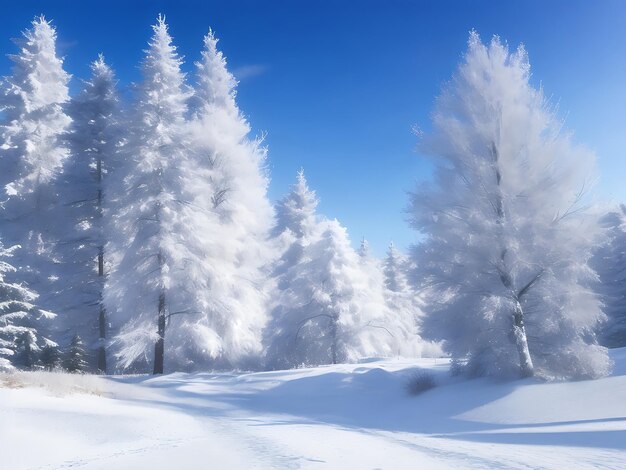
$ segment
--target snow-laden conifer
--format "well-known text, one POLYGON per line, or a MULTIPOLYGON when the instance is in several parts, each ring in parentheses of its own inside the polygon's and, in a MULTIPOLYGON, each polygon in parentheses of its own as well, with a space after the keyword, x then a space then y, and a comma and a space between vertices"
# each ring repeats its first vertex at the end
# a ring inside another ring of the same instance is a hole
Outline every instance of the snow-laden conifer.
POLYGON ((236 105, 236 81, 228 70, 224 56, 217 48, 217 40, 211 30, 205 38, 201 59, 196 65, 196 79, 191 120, 189 124, 189 174, 185 184, 185 204, 178 209, 181 226, 185 227, 185 251, 183 256, 186 279, 178 288, 185 295, 178 309, 185 312, 171 320, 172 336, 177 348, 173 352, 179 359, 178 363, 188 368, 245 366, 258 359, 261 352, 261 333, 266 320, 264 285, 266 276, 262 269, 268 258, 266 242, 272 219, 272 209, 266 194, 268 182, 265 167, 266 150, 259 140, 249 138, 250 126, 236 105))
POLYGON ((187 205, 186 191, 188 187, 190 165, 185 164, 188 154, 185 138, 185 118, 189 93, 180 67, 182 62, 173 44, 163 17, 159 17, 142 64, 143 81, 138 88, 128 144, 124 152, 124 159, 107 183, 110 205, 108 231, 110 241, 106 249, 112 267, 105 288, 105 304, 114 322, 122 327, 116 339, 120 367, 125 368, 142 359, 151 363, 155 373, 163 373, 166 325, 171 322, 171 313, 188 310, 191 300, 186 297, 187 292, 194 289, 194 259, 187 267, 185 255, 189 241, 185 239, 187 228, 182 224, 181 209, 187 205))
POLYGON ((13 264, 19 268, 17 276, 40 295, 39 304, 50 309, 54 307, 57 290, 61 290, 63 281, 59 270, 57 249, 60 208, 55 183, 61 168, 69 153, 63 139, 71 120, 63 110, 68 98, 68 82, 70 77, 63 69, 63 60, 56 54, 56 31, 47 19, 40 17, 32 21, 32 28, 23 33, 23 37, 15 41, 19 49, 18 53, 10 56, 13 63, 12 75, 3 79, 0 101, 0 217, 2 236, 8 246, 18 245, 22 247, 14 253, 13 264))
POLYGON ((316 217, 316 210, 318 202, 315 192, 309 189, 303 169, 297 172, 296 183, 292 185, 288 194, 277 203, 276 208, 276 222, 272 232, 274 236, 279 236, 288 231, 298 238, 304 238, 313 234, 315 230, 317 222, 316 217))
POLYGON ((404 255, 396 248, 394 244, 390 243, 382 264, 382 268, 384 296, 389 313, 387 314, 389 318, 388 322, 396 337, 395 342, 398 354, 409 357, 414 356, 429 355, 438 352, 438 348, 432 344, 425 341, 419 336, 418 323, 422 314, 421 309, 421 300, 417 293, 412 290, 407 283, 406 274, 407 262, 404 255))
POLYGON ((61 144, 60 139, 70 122, 69 117, 63 112, 63 105, 69 100, 68 85, 70 77, 63 69, 63 60, 56 55, 56 30, 43 16, 33 20, 31 29, 24 32, 22 38, 15 40, 20 53, 9 56, 13 62, 12 75, 4 79, 2 96, 3 124, 1 130, 2 138, 4 190, 8 194, 22 197, 39 192, 41 186, 52 181, 56 176, 68 154, 68 149, 61 144))
POLYGON ((64 369, 71 373, 79 373, 84 372, 87 368, 86 353, 83 341, 78 334, 74 334, 64 358, 63 363, 64 369))
POLYGON ((105 205, 104 179, 114 166, 123 138, 119 99, 117 95, 115 73, 104 61, 102 54, 91 65, 91 78, 83 82, 83 89, 70 101, 69 112, 73 120, 68 135, 71 153, 66 166, 66 170, 60 179, 59 190, 66 222, 60 236, 59 252, 62 256, 64 289, 59 296, 62 302, 62 328, 67 342, 76 331, 85 339, 88 350, 97 350, 97 370, 106 371, 106 357, 105 344, 107 329, 106 313, 102 300, 105 259, 104 247, 105 243, 103 212, 105 205))
POLYGON ((37 294, 23 285, 15 282, 10 278, 16 273, 16 269, 9 261, 18 247, 6 248, 0 241, 0 370, 9 370, 15 367, 30 369, 36 362, 38 353, 42 347, 49 346, 53 347, 57 344, 43 336, 39 333, 45 321, 56 317, 53 313, 40 309, 36 306, 37 294))
POLYGON ((39 355, 39 363, 42 368, 47 371, 53 371, 58 370, 61 365, 61 354, 59 350, 58 346, 49 344, 43 347, 39 355))
POLYGON ((385 285, 388 290, 392 292, 402 292, 407 290, 408 288, 405 275, 405 259, 392 242, 388 246, 384 263, 384 267, 385 285))
POLYGON ((305 249, 312 243, 318 241, 321 234, 321 227, 316 210, 319 201, 314 191, 309 188, 303 169, 299 169, 295 183, 291 185, 289 193, 279 200, 276 204, 276 215, 275 224, 271 233, 277 259, 272 260, 270 264, 271 281, 268 285, 270 318, 264 332, 264 344, 266 348, 266 362, 271 367, 289 367, 294 365, 292 361, 287 360, 284 356, 289 348, 289 334, 276 336, 276 333, 284 330, 285 317, 289 315, 289 307, 281 304, 281 292, 289 289, 291 281, 289 274, 303 259, 305 249))
POLYGON ((290 192, 276 203, 276 217, 275 224, 272 230, 272 238, 274 242, 277 254, 277 260, 274 260, 271 270, 272 276, 279 284, 274 288, 282 289, 281 275, 300 261, 302 256, 304 247, 316 240, 320 235, 319 222, 316 210, 319 201, 314 191, 309 188, 303 169, 297 172, 296 181, 290 188, 290 192))
POLYGON ((271 367, 291 367, 352 361, 365 356, 393 354, 387 337, 390 333, 385 325, 384 313, 379 310, 380 302, 375 302, 377 292, 370 292, 370 280, 361 267, 357 253, 352 249, 345 229, 336 221, 323 221, 319 227, 320 235, 311 243, 304 245, 298 262, 292 265, 281 274, 276 305, 272 312, 272 320, 266 336, 271 339, 268 348, 268 362, 271 367))
POLYGON ((125 325, 117 337, 121 367, 127 367, 145 356, 154 341, 157 346, 155 372, 163 371, 162 351, 166 352, 168 368, 186 369, 233 366, 258 356, 261 350, 261 330, 265 322, 262 266, 266 258, 265 241, 273 213, 266 197, 267 179, 264 169, 265 150, 259 142, 248 138, 250 128, 235 104, 235 81, 229 72, 212 33, 207 35, 201 61, 197 64, 198 80, 190 120, 187 111, 190 95, 186 88, 178 57, 164 22, 160 19, 143 65, 144 79, 136 106, 138 113, 126 154, 128 161, 119 175, 111 179, 120 187, 109 191, 120 195, 111 214, 116 239, 111 243, 113 267, 106 291, 107 302, 125 325))
POLYGON ((598 300, 589 287, 595 275, 588 265, 597 223, 583 208, 581 198, 594 163, 593 155, 584 148, 574 145, 562 131, 562 124, 547 107, 543 94, 529 85, 530 69, 526 51, 521 47, 511 53, 496 36, 487 46, 472 31, 468 50, 457 72, 438 99, 433 119, 434 133, 426 142, 425 150, 436 157, 435 183, 412 195, 410 212, 413 226, 424 233, 424 240, 415 249, 416 279, 430 289, 428 331, 433 338, 444 340, 444 347, 474 375, 527 376, 537 373, 543 376, 561 378, 599 377, 608 373, 609 365, 606 349, 596 344, 594 330, 603 316, 598 300))
POLYGON ((382 267, 381 260, 371 254, 368 241, 363 237, 357 252, 362 273, 367 282, 367 288, 363 293, 362 301, 370 311, 376 312, 377 321, 371 323, 368 327, 377 329, 380 348, 375 355, 382 356, 394 355, 415 356, 419 355, 419 339, 415 333, 415 323, 405 325, 405 317, 408 312, 402 311, 400 315, 398 311, 393 310, 387 300, 384 273, 382 267))
POLYGON ((602 225, 607 231, 607 240, 598 250, 594 257, 593 264, 599 275, 599 282, 598 289, 604 304, 604 310, 608 318, 602 329, 601 335, 602 343, 609 347, 626 347, 626 206, 621 204, 618 209, 610 212, 602 220, 602 225))

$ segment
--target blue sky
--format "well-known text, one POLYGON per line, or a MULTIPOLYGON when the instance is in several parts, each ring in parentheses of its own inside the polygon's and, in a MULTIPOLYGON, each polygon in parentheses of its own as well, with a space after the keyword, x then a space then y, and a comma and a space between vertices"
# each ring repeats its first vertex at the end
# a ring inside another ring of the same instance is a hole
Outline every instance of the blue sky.
POLYGON ((66 58, 66 69, 79 79, 88 75, 88 63, 101 51, 116 69, 122 86, 139 78, 138 64, 157 13, 165 13, 179 51, 185 56, 187 71, 199 56, 202 38, 210 26, 216 31, 231 68, 240 79, 238 102, 257 134, 266 130, 271 178, 270 197, 274 200, 286 192, 301 166, 321 200, 320 211, 346 225, 355 244, 365 235, 377 254, 382 254, 391 239, 404 249, 416 239, 406 222, 407 192, 429 177, 429 164, 416 152, 417 138, 410 130, 416 125, 428 132, 433 99, 453 72, 465 48, 469 30, 475 28, 485 40, 497 33, 513 47, 522 41, 529 52, 535 85, 542 85, 577 140, 596 151, 601 178, 596 191, 607 201, 626 201, 626 1, 428 1, 186 1, 60 1, 3 0, 0 21, 0 74, 8 74, 10 63, 5 54, 16 52, 9 38, 18 36, 35 14, 43 13, 57 25, 61 52, 66 58))

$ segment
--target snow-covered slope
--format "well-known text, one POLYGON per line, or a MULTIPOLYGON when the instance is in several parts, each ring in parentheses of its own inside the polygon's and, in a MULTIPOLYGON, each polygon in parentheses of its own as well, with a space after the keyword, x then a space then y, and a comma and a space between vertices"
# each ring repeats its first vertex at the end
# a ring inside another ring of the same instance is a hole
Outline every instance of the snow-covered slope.
POLYGON ((0 378, 0 468, 13 470, 74 468, 101 469, 284 468, 490 468, 626 468, 626 349, 612 351, 615 368, 613 376, 599 380, 568 383, 542 383, 531 380, 499 383, 485 380, 463 380, 449 377, 446 359, 424 359, 413 361, 380 361, 277 372, 216 374, 173 374, 157 378, 142 376, 105 378, 42 374, 19 374, 0 378), (420 369, 429 369, 439 386, 415 397, 406 392, 407 381, 420 369))

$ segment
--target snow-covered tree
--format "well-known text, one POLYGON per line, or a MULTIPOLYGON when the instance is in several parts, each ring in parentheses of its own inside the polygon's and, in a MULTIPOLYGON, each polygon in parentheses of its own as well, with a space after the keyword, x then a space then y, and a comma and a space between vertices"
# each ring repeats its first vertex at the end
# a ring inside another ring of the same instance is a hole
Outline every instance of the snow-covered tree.
POLYGON ((406 267, 407 263, 404 255, 398 251, 394 244, 390 242, 382 267, 384 287, 384 297, 389 310, 388 317, 388 322, 396 337, 396 346, 399 354, 406 356, 419 356, 423 354, 431 355, 439 349, 433 345, 422 340, 418 331, 418 322, 421 316, 421 300, 417 293, 410 289, 406 277, 406 267))
POLYGON ((366 259, 370 257, 370 253, 369 242, 365 238, 364 236, 361 240, 358 252, 359 255, 362 259, 366 259))
POLYGON ((270 261, 271 283, 268 284, 269 298, 270 319, 264 331, 264 338, 263 342, 266 347, 266 360, 270 366, 279 367, 287 363, 283 357, 285 346, 275 339, 275 332, 281 329, 284 320, 285 308, 280 305, 280 292, 289 289, 291 280, 288 273, 299 263, 303 261, 304 251, 306 247, 318 240, 321 234, 320 223, 316 211, 318 200, 315 192, 309 188, 303 169, 297 172, 296 182, 290 188, 289 193, 277 202, 275 224, 271 233, 275 247, 276 259, 270 261))
POLYGON ((104 250, 105 240, 103 228, 104 178, 114 165, 122 139, 120 104, 116 89, 116 81, 112 70, 101 55, 91 65, 91 78, 84 82, 82 91, 70 101, 69 112, 73 120, 68 135, 71 153, 65 172, 60 179, 59 190, 65 217, 64 229, 60 234, 59 250, 62 254, 64 290, 60 294, 63 310, 62 326, 67 342, 76 331, 86 340, 89 351, 97 349, 97 371, 106 372, 106 354, 105 345, 107 330, 106 312, 102 300, 104 277, 104 250))
POLYGON ((21 249, 14 253, 13 265, 19 267, 18 278, 40 294, 39 304, 50 309, 62 282, 58 267, 58 259, 56 255, 58 220, 58 197, 54 184, 60 170, 69 153, 62 139, 70 123, 70 119, 65 113, 63 108, 68 99, 68 82, 70 77, 63 69, 63 61, 55 54, 56 33, 49 21, 40 16, 32 22, 32 28, 24 32, 23 37, 15 41, 19 49, 19 53, 10 57, 13 62, 12 75, 4 78, 0 95, 0 190, 4 193, 0 197, 0 221, 3 239, 9 246, 20 245, 21 249))
POLYGON ((298 238, 304 238, 313 234, 315 230, 317 222, 316 210, 318 202, 315 192, 309 189, 303 169, 300 169, 297 174, 296 183, 292 185, 288 194, 277 203, 276 208, 276 222, 272 232, 273 236, 277 237, 288 231, 298 238))
POLYGON ((9 261, 18 247, 6 248, 0 243, 0 370, 9 370, 15 367, 32 368, 36 361, 36 355, 43 346, 57 346, 54 342, 40 335, 39 331, 45 320, 54 318, 55 314, 38 308, 35 304, 37 294, 23 285, 12 281, 10 277, 16 273, 16 268, 9 261))
POLYGON ((607 240, 597 251, 594 257, 593 264, 599 275, 599 289, 604 305, 604 310, 608 318, 602 328, 601 337, 603 344, 609 347, 626 347, 626 205, 621 205, 618 209, 607 214, 602 220, 602 225, 607 231, 607 240))
POLYGON ((20 50, 18 54, 9 56, 14 63, 11 77, 5 77, 2 96, 3 124, 2 129, 3 173, 8 180, 4 189, 10 195, 23 195, 37 193, 40 186, 53 180, 68 154, 67 149, 60 144, 60 138, 71 121, 63 110, 63 104, 69 99, 68 84, 70 77, 63 69, 63 60, 56 55, 56 30, 43 16, 33 20, 31 29, 24 32, 23 37, 14 41, 20 50))
POLYGON ((277 294, 278 298, 266 336, 270 341, 267 354, 268 364, 272 367, 291 367, 353 361, 363 356, 392 354, 386 335, 390 334, 384 323, 384 314, 376 308, 381 304, 372 301, 369 279, 361 267, 357 253, 352 249, 345 229, 336 221, 323 221, 321 225, 321 236, 304 247, 299 261, 281 274, 280 289, 277 294))
POLYGON ((388 290, 392 292, 402 292, 408 290, 404 269, 405 262, 401 253, 397 249, 392 241, 388 247, 384 264, 385 285, 388 290))
MULTIPOLYGON (((272 276, 275 280, 280 280, 280 275, 301 261, 304 247, 314 241, 320 236, 319 221, 316 212, 318 201, 315 191, 309 189, 303 168, 297 172, 296 183, 291 186, 288 194, 276 203, 276 217, 275 224, 272 230, 272 238, 275 243, 278 255, 271 268, 272 276)), ((280 282, 272 288, 282 289, 280 282)))
POLYGON ((434 340, 443 340, 445 349, 459 362, 466 362, 466 371, 477 375, 526 376, 537 374, 552 378, 598 377, 608 373, 610 365, 606 349, 596 344, 594 329, 604 317, 598 300, 589 287, 595 276, 588 264, 597 224, 582 205, 582 191, 593 168, 594 157, 588 150, 574 144, 561 131, 562 124, 548 108, 542 93, 529 85, 530 69, 526 51, 521 46, 513 53, 496 37, 486 46, 472 31, 468 50, 456 74, 438 99, 433 120, 434 130, 423 149, 435 157, 437 164, 434 183, 413 195, 410 210, 413 226, 424 234, 423 242, 415 247, 413 255, 417 264, 415 279, 430 290, 426 330, 434 340))
MULTIPOLYGON (((180 225, 180 212, 185 200, 183 196, 188 178, 189 167, 184 165, 187 154, 185 140, 185 117, 189 95, 181 68, 181 62, 163 17, 159 17, 142 65, 143 81, 139 87, 128 145, 124 153, 124 161, 109 180, 108 191, 110 204, 109 245, 106 252, 110 255, 111 269, 105 288, 105 305, 115 321, 123 326, 116 339, 119 346, 118 355, 122 367, 128 367, 141 358, 148 360, 149 351, 154 348, 153 373, 162 373, 164 368, 164 342, 169 307, 181 300, 185 309, 184 292, 179 291, 181 279, 189 278, 185 291, 192 285, 193 265, 184 270, 184 250, 188 243, 181 243, 186 228, 180 225)), ((176 311, 170 307, 169 313, 176 311)))
POLYGON ((82 340, 78 334, 75 334, 71 341, 63 362, 63 366, 68 372, 75 373, 83 372, 87 369, 86 354, 84 344, 82 340))
POLYGON ((51 371, 55 370, 59 368, 61 364, 61 355, 57 345, 45 345, 41 350, 39 357, 39 363, 44 370, 51 371))
POLYGON ((272 218, 272 210, 266 196, 267 180, 264 170, 265 149, 247 137, 250 128, 235 104, 235 81, 228 71, 211 32, 205 39, 205 49, 198 65, 198 81, 190 119, 187 110, 190 96, 180 69, 181 62, 172 43, 163 19, 159 19, 143 67, 144 81, 140 88, 134 127, 126 149, 127 161, 111 180, 113 204, 110 211, 113 238, 110 247, 111 270, 105 291, 105 299, 117 323, 125 324, 117 336, 119 364, 125 368, 145 357, 152 344, 156 343, 154 372, 163 372, 165 349, 169 368, 184 369, 233 366, 260 354, 261 348, 261 330, 265 321, 262 266, 265 259, 264 243, 272 218))
POLYGON ((260 140, 249 138, 250 126, 236 105, 236 81, 228 70, 224 56, 217 48, 217 40, 211 30, 205 38, 201 59, 196 65, 196 79, 189 139, 191 151, 190 176, 185 186, 187 203, 180 211, 181 223, 192 228, 185 236, 187 266, 194 266, 193 270, 187 269, 187 280, 178 288, 189 290, 184 299, 194 298, 192 305, 187 305, 195 313, 174 317, 171 327, 171 334, 177 346, 175 353, 181 368, 251 366, 258 361, 262 349, 261 333, 266 321, 264 286, 266 275, 262 270, 268 258, 267 239, 274 214, 267 197, 268 178, 265 167, 266 150, 260 140), (189 284, 189 271, 194 282, 189 284))

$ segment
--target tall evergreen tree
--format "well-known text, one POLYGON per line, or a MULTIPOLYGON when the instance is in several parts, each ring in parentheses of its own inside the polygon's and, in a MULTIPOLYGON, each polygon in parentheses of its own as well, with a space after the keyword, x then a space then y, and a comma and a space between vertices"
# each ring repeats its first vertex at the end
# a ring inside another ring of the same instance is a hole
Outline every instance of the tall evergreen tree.
POLYGON ((0 224, 4 241, 10 246, 18 245, 22 248, 14 253, 13 264, 20 269, 16 272, 18 279, 40 294, 39 304, 53 310, 57 292, 61 289, 62 282, 57 255, 59 207, 58 197, 54 183, 69 153, 62 139, 70 123, 70 119, 64 111, 64 106, 68 99, 68 82, 70 77, 63 69, 63 60, 56 55, 56 31, 46 19, 39 17, 32 22, 32 28, 24 32, 23 37, 15 41, 19 49, 19 53, 10 57, 13 62, 12 75, 4 78, 0 98, 0 188, 4 194, 0 208, 0 224))
POLYGON ((264 169, 265 149, 247 136, 250 128, 235 104, 235 81, 229 72, 212 32, 206 37, 202 60, 197 64, 198 79, 191 118, 187 120, 187 108, 190 98, 175 50, 164 22, 160 19, 143 65, 144 79, 137 105, 139 115, 126 152, 128 161, 118 175, 112 178, 113 192, 120 195, 114 202, 111 219, 115 234, 110 246, 112 268, 105 292, 107 303, 120 323, 126 323, 117 337, 121 367, 128 367, 146 355, 151 343, 156 342, 154 372, 164 371, 164 357, 167 350, 168 367, 180 369, 233 366, 258 356, 261 350, 261 330, 265 321, 262 266, 266 257, 265 242, 273 212, 266 196, 267 180, 264 169), (157 334, 153 332, 153 304, 158 308, 157 334))
POLYGON ((106 372, 106 346, 107 324, 106 312, 102 299, 104 280, 104 250, 105 240, 103 222, 104 196, 104 179, 115 163, 123 137, 121 128, 120 103, 116 90, 116 82, 113 71, 101 55, 91 65, 91 78, 84 82, 82 91, 70 102, 69 112, 73 120, 68 136, 71 151, 71 155, 64 174, 60 181, 59 190, 67 220, 61 239, 59 250, 62 254, 64 290, 60 294, 63 304, 63 330, 68 341, 68 333, 77 331, 85 339, 89 350, 97 350, 97 371, 106 372))
POLYGON ((295 365, 285 357, 288 338, 276 338, 276 332, 284 330, 285 315, 288 315, 288 306, 281 304, 280 293, 289 289, 291 284, 290 272, 294 270, 297 265, 303 261, 305 250, 311 243, 318 241, 321 235, 321 226, 316 211, 318 200, 315 192, 309 188, 303 168, 297 174, 295 183, 291 185, 289 193, 277 202, 275 224, 271 232, 276 254, 275 259, 270 262, 271 282, 268 287, 270 299, 269 303, 270 319, 264 330, 264 338, 263 342, 266 347, 266 361, 272 367, 287 367, 295 365))
POLYGON ((196 63, 197 78, 189 133, 191 156, 189 160, 191 177, 186 184, 188 204, 180 210, 186 227, 191 227, 185 238, 188 252, 185 257, 189 266, 193 266, 191 283, 181 284, 180 289, 192 291, 185 298, 194 298, 190 314, 181 314, 172 320, 172 334, 176 339, 178 364, 187 368, 248 366, 257 361, 261 351, 261 332, 266 320, 264 286, 266 276, 262 269, 267 259, 267 240, 273 213, 266 194, 268 182, 265 166, 266 151, 260 140, 249 138, 250 126, 236 105, 236 81, 228 70, 225 58, 217 48, 217 40, 211 31, 205 37, 201 60, 196 63))
POLYGON ((416 278, 431 290, 427 328, 432 338, 444 341, 444 346, 454 359, 467 362, 466 371, 479 375, 528 376, 536 373, 549 378, 597 377, 607 374, 610 364, 606 349, 597 344, 593 331, 603 316, 599 302, 589 287, 595 275, 588 265, 597 221, 581 208, 581 192, 595 160, 588 151, 571 143, 568 137, 560 133, 561 124, 547 108, 543 94, 529 85, 530 68, 526 51, 521 47, 511 54, 496 36, 487 46, 472 31, 468 50, 457 72, 438 100, 434 116, 434 133, 426 143, 426 150, 437 158, 436 182, 411 197, 412 225, 426 236, 415 249, 416 278))
POLYGON ((184 229, 179 216, 189 169, 183 162, 187 159, 185 136, 185 117, 189 95, 181 68, 182 61, 172 43, 164 18, 160 16, 153 28, 154 33, 142 64, 143 81, 139 87, 131 133, 123 162, 108 186, 111 197, 110 242, 108 250, 112 266, 105 289, 105 301, 108 309, 118 323, 124 325, 117 338, 119 358, 122 367, 128 367, 142 357, 149 362, 149 351, 153 349, 153 371, 160 374, 164 371, 165 332, 169 314, 174 312, 170 305, 176 301, 180 279, 191 272, 183 271, 184 261, 179 252, 186 245, 179 242, 184 229))

